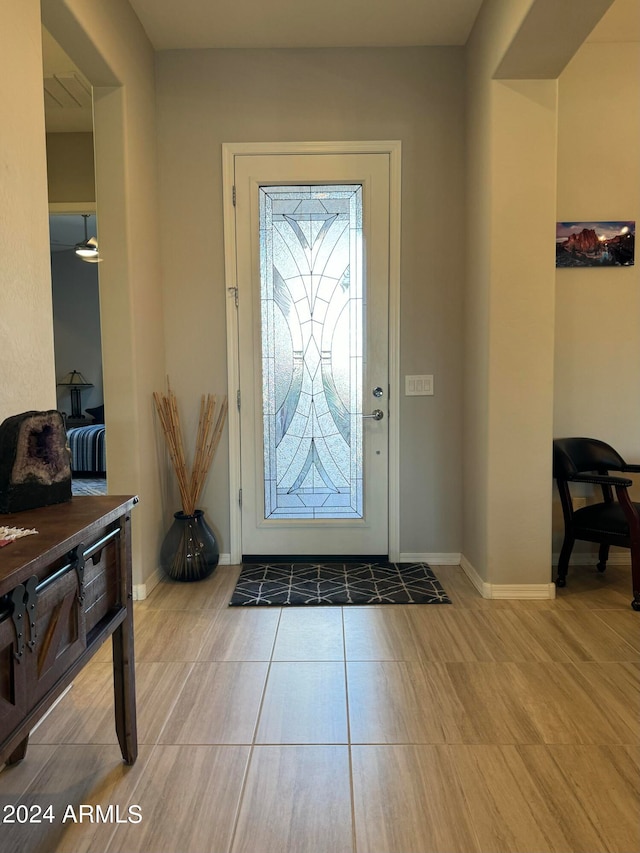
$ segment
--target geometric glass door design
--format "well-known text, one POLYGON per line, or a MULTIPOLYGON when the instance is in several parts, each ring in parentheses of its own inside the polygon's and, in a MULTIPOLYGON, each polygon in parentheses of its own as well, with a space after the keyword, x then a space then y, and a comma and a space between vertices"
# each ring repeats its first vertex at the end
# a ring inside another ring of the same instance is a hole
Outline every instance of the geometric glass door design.
POLYGON ((364 316, 362 214, 362 184, 347 185, 265 186, 259 187, 261 347, 264 454, 264 519, 363 519, 363 338, 364 316))

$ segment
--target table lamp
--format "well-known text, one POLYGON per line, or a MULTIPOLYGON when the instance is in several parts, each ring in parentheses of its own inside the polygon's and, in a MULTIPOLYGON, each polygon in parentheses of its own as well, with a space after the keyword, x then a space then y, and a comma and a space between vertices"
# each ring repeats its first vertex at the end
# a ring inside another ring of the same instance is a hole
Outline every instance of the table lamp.
POLYGON ((81 400, 81 390, 88 388, 93 387, 93 383, 88 382, 79 371, 73 370, 56 384, 60 387, 65 387, 69 389, 71 397, 71 417, 75 419, 82 419, 81 400))

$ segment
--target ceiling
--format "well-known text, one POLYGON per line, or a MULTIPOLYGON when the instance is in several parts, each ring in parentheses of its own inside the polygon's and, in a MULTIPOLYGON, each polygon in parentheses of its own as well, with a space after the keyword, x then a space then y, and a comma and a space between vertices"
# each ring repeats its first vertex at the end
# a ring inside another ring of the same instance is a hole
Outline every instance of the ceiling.
POLYGON ((376 47, 419 45, 464 45, 469 35, 483 0, 357 0, 267 0, 218 0, 211 2, 195 0, 129 0, 155 49, 238 48, 376 47))
POLYGON ((587 40, 591 42, 640 42, 640 0, 616 0, 602 18, 587 40))
MULTIPOLYGON (((210 2, 198 0, 129 0, 155 50, 217 48, 382 47, 419 45, 465 45, 483 0, 326 0, 321 4, 307 0, 216 0, 210 2)), ((640 0, 616 0, 591 35, 589 41, 640 41, 640 0)))

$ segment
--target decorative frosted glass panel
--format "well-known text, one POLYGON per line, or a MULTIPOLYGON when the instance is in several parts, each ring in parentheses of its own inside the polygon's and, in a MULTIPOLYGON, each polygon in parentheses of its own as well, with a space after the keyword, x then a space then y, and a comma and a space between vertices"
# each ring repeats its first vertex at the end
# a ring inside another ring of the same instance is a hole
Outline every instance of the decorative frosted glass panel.
POLYGON ((362 493, 363 260, 362 255, 362 186, 266 186, 260 188, 260 239, 265 519, 363 518, 362 493))

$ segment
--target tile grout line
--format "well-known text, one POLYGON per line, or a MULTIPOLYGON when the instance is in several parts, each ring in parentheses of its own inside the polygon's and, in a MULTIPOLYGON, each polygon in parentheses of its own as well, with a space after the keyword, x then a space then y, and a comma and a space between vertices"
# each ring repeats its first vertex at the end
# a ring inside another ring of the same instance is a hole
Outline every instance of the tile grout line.
POLYGON ((345 695, 347 737, 350 801, 352 843, 353 853, 357 853, 358 847, 358 842, 356 830, 355 795, 353 773, 353 765, 350 712, 349 699, 346 638, 346 633, 344 615, 345 608, 341 606, 341 618, 342 634, 345 695))
POLYGON ((232 851, 235 843, 241 810, 247 786, 249 774, 253 761, 257 735, 265 700, 267 687, 277 640, 282 614, 282 608, 279 608, 279 612, 277 624, 275 630, 261 697, 255 722, 246 762, 238 796, 232 823, 232 830, 230 834, 228 850, 232 851))
MULTIPOLYGON (((125 804, 125 808, 127 809, 133 801, 136 792, 140 786, 143 779, 146 781, 146 775, 148 772, 151 760, 159 746, 157 740, 156 743, 151 746, 148 757, 137 781, 132 789, 131 793, 125 804)), ((108 853, 112 845, 119 830, 125 831, 123 827, 116 824, 106 844, 104 853, 108 853)))
MULTIPOLYGON (((150 748, 149 754, 144 767, 125 804, 128 808, 141 784, 146 778, 151 760, 160 745, 160 739, 175 709, 181 695, 184 690, 189 678, 193 672, 196 661, 183 661, 189 665, 185 678, 180 689, 177 693, 167 712, 163 725, 160 728, 153 744, 149 744, 150 748)), ((105 848, 105 853, 109 853, 111 847, 115 840, 117 832, 122 828, 116 825, 111 834, 105 848)), ((135 647, 135 635, 134 637, 134 649, 135 647)))
POLYGON ((467 795, 465 791, 460 772, 452 756, 453 748, 456 744, 446 743, 442 745, 446 752, 450 765, 452 771, 457 781, 461 795, 466 807, 469 825, 476 843, 477 851, 483 850, 479 835, 467 795))
POLYGON ((635 652, 639 659, 640 657, 640 653, 637 647, 633 646, 624 636, 599 615, 602 611, 607 612, 619 612, 614 610, 614 611, 603 608, 599 608, 592 611, 598 620, 603 623, 603 625, 626 645, 635 652))

